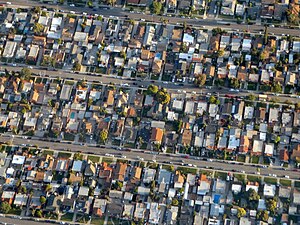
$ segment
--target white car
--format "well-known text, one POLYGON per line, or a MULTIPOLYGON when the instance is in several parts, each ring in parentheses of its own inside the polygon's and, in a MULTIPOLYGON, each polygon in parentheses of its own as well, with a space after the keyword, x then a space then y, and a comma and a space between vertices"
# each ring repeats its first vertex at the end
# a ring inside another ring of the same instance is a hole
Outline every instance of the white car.
POLYGON ((11 5, 11 2, 6 2, 7 5, 11 5))
POLYGON ((70 7, 75 7, 75 5, 74 4, 70 4, 70 7))

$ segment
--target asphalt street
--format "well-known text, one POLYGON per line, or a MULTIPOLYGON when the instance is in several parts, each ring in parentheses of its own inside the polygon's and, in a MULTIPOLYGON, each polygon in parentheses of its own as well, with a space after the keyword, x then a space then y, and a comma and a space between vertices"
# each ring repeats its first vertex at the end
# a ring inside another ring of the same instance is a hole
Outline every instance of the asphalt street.
POLYGON ((50 224, 49 222, 39 221, 40 222, 29 220, 21 220, 17 218, 11 218, 5 217, 1 217, 0 220, 1 223, 0 224, 15 225, 35 225, 46 224, 46 223, 50 224))
MULTIPOLYGON (((249 96, 250 93, 258 97, 260 93, 254 91, 250 91, 241 90, 238 92, 232 92, 229 88, 225 88, 219 89, 216 87, 204 87, 198 88, 193 84, 189 83, 185 83, 184 86, 177 86, 180 85, 175 83, 169 82, 158 81, 144 80, 129 80, 123 79, 119 77, 114 77, 111 75, 103 75, 99 76, 95 75, 79 74, 74 74, 73 72, 60 70, 56 71, 48 71, 42 70, 38 68, 31 68, 32 73, 42 76, 51 78, 72 79, 84 80, 92 82, 102 82, 102 84, 109 84, 113 83, 117 85, 122 85, 127 84, 131 87, 137 87, 142 86, 146 87, 151 84, 159 85, 161 87, 166 88, 172 92, 184 91, 189 93, 204 94, 202 95, 211 94, 216 94, 218 93, 220 97, 226 97, 228 94, 234 96, 240 96, 244 97, 249 96)), ((278 102, 284 102, 288 100, 294 103, 300 102, 300 99, 287 94, 282 94, 275 96, 271 94, 267 97, 276 98, 278 102)), ((6 69, 9 71, 20 71, 23 67, 4 66, 3 63, 0 67, 0 71, 6 69)))
MULTIPOLYGON (((131 19, 138 20, 145 20, 160 23, 162 18, 169 21, 168 24, 183 24, 184 22, 188 25, 203 27, 204 26, 213 27, 217 27, 235 30, 244 31, 246 30, 252 33, 256 33, 260 32, 264 30, 264 26, 255 24, 251 25, 243 24, 238 24, 231 20, 227 20, 223 18, 215 19, 193 19, 177 17, 162 16, 139 13, 126 11, 122 8, 118 7, 113 7, 109 9, 93 9, 85 7, 72 7, 68 5, 49 5, 35 1, 31 1, 29 0, 25 1, 21 0, 13 0, 11 6, 19 7, 22 6, 46 6, 57 10, 70 11, 80 14, 83 12, 90 14, 96 14, 106 16, 127 17, 131 19)), ((281 27, 269 27, 268 32, 277 35, 285 35, 300 36, 300 28, 292 29, 281 27)))
MULTIPOLYGON (((20 137, 15 136, 14 138, 1 136, 0 139, 1 142, 11 142, 16 145, 27 144, 36 145, 42 148, 48 148, 61 151, 69 150, 73 152, 79 152, 104 156, 108 153, 117 156, 121 154, 129 159, 140 161, 142 157, 146 161, 151 161, 155 159, 157 163, 165 163, 169 164, 170 162, 180 167, 182 163, 196 165, 198 168, 216 170, 228 172, 232 172, 233 169, 238 172, 239 171, 243 173, 243 171, 247 174, 255 174, 257 171, 257 166, 253 164, 238 164, 233 162, 223 161, 205 161, 200 158, 198 159, 195 157, 186 158, 182 155, 159 153, 161 154, 155 155, 151 154, 150 151, 146 151, 142 150, 134 149, 130 152, 122 150, 118 150, 111 148, 106 147, 104 148, 91 146, 87 146, 75 145, 66 143, 50 142, 39 140, 28 139, 24 139, 20 137)), ((262 176, 269 176, 269 174, 276 174, 279 178, 288 175, 292 179, 299 179, 299 172, 291 170, 284 170, 280 167, 269 167, 267 168, 261 168, 260 172, 262 176)))

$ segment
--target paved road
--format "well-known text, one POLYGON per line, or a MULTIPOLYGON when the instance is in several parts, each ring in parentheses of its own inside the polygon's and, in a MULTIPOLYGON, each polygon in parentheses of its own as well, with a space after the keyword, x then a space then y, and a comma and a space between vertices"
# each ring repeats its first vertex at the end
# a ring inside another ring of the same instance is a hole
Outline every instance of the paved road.
MULTIPOLYGON (((94 82, 101 82, 104 84, 108 84, 113 83, 119 85, 127 83, 132 87, 137 87, 142 85, 146 87, 154 82, 155 84, 168 89, 172 92, 176 92, 179 90, 185 91, 190 93, 193 92, 200 94, 206 95, 208 93, 219 93, 220 97, 224 97, 227 93, 234 96, 240 96, 245 97, 249 96, 249 92, 242 90, 239 92, 230 92, 228 88, 222 88, 220 91, 217 87, 205 88, 206 87, 199 88, 194 85, 195 84, 185 83, 184 86, 179 86, 174 83, 170 82, 157 81, 145 80, 127 80, 119 78, 115 78, 111 75, 104 75, 98 76, 83 74, 75 74, 70 71, 65 71, 61 70, 57 71, 49 71, 41 70, 37 68, 34 68, 30 70, 36 74, 41 74, 42 76, 46 75, 52 78, 73 79, 79 79, 77 80, 83 79, 87 81, 94 82)), ((268 97, 275 98, 280 102, 284 102, 288 100, 292 101, 294 103, 300 102, 300 99, 292 97, 288 94, 281 94, 278 96, 268 95, 268 97)), ((18 67, 6 66, 0 63, 0 69, 2 70, 6 69, 10 71, 20 71, 23 67, 18 67)), ((259 93, 251 90, 251 94, 256 95, 258 98, 259 93)))
POLYGON ((5 217, 1 217, 0 220, 0 222, 9 224, 10 225, 14 224, 15 225, 34 225, 47 224, 45 223, 49 224, 49 222, 44 222, 40 221, 38 222, 30 220, 22 220, 11 218, 5 217))
MULTIPOLYGON (((91 153, 104 156, 107 153, 115 155, 121 154, 125 156, 129 159, 138 160, 137 155, 147 161, 151 161, 155 158, 158 163, 172 162, 176 165, 181 165, 183 159, 185 164, 193 164, 200 168, 207 169, 209 166, 211 169, 218 170, 228 172, 234 169, 237 171, 244 171, 248 174, 254 174, 257 170, 257 166, 250 164, 233 164, 227 161, 206 161, 199 159, 195 159, 195 157, 190 157, 189 159, 185 159, 182 155, 174 155, 176 154, 169 155, 161 153, 155 156, 148 151, 139 150, 135 149, 130 152, 124 151, 120 151, 115 149, 109 148, 104 148, 89 146, 83 146, 64 143, 56 143, 30 139, 24 139, 20 137, 14 137, 13 139, 9 137, 5 137, 1 136, 0 139, 1 142, 5 142, 12 141, 16 145, 27 144, 36 145, 42 148, 50 148, 50 149, 63 151, 68 149, 73 152, 81 152, 90 154, 91 153)), ((261 168, 261 175, 275 174, 279 177, 283 177, 287 175, 292 179, 299 179, 299 171, 286 170, 286 171, 279 167, 270 167, 268 168, 261 168)))
MULTIPOLYGON (((80 13, 85 12, 91 14, 97 14, 109 17, 109 16, 126 17, 137 20, 146 19, 144 20, 160 23, 162 18, 163 18, 174 24, 181 24, 185 22, 189 25, 195 26, 199 26, 220 27, 224 29, 233 29, 242 31, 247 30, 252 33, 256 33, 262 31, 265 27, 261 25, 255 25, 238 24, 231 20, 221 19, 193 19, 177 17, 173 17, 152 15, 140 13, 131 13, 128 11, 124 11, 122 8, 114 7, 110 9, 93 9, 81 7, 72 7, 65 5, 48 5, 44 3, 30 1, 30 0, 25 1, 21 0, 15 0, 11 2, 13 5, 18 7, 23 6, 46 6, 50 8, 58 9, 66 11, 75 11, 76 13, 80 13)), ((270 33, 274 33, 276 35, 288 34, 294 36, 300 36, 300 29, 294 29, 270 27, 268 30, 270 33)))

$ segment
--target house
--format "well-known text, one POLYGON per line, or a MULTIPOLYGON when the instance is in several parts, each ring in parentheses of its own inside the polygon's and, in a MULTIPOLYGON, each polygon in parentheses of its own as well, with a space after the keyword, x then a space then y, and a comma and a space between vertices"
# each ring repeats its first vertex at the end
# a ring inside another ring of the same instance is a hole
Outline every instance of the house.
POLYGON ((296 144, 298 145, 293 149, 291 157, 292 160, 295 160, 300 159, 300 144, 296 144))
POLYGON ((16 194, 16 196, 15 196, 13 204, 19 207, 22 207, 27 205, 28 197, 26 194, 16 194))
POLYGON ((243 153, 247 153, 250 149, 250 142, 248 136, 244 135, 243 136, 242 134, 239 148, 239 152, 243 153))
POLYGON ((93 209, 93 214, 94 214, 101 217, 105 212, 107 203, 107 200, 105 199, 96 199, 94 200, 93 209))
POLYGON ((279 158, 281 161, 288 162, 289 160, 289 154, 287 149, 285 148, 286 149, 281 149, 279 152, 279 158))
POLYGON ((147 203, 150 204, 149 220, 148 220, 150 224, 159 224, 161 211, 158 203, 153 202, 151 203, 147 203))
POLYGON ((210 191, 211 181, 207 179, 206 175, 202 174, 201 174, 198 181, 198 185, 199 185, 197 189, 197 194, 203 196, 204 196, 210 191))
POLYGON ((27 57, 27 61, 31 63, 36 63, 36 62, 38 58, 39 51, 40 49, 38 45, 31 45, 29 53, 27 57))
POLYGON ((122 163, 120 162, 116 164, 116 168, 113 171, 113 179, 115 180, 124 181, 125 177, 126 169, 127 169, 127 165, 126 163, 122 163))
POLYGON ((192 131, 188 129, 184 129, 184 130, 181 137, 181 144, 184 146, 189 146, 191 145, 192 135, 192 131))
POLYGON ((1 197, 1 201, 3 202, 5 202, 3 201, 8 202, 9 205, 13 205, 12 204, 14 200, 15 195, 15 191, 3 191, 1 197))
POLYGON ((3 58, 10 59, 14 57, 17 45, 17 42, 9 41, 7 41, 4 49, 2 55, 3 58))
POLYGON ((162 141, 163 135, 163 130, 159 128, 153 127, 151 133, 151 141, 154 143, 159 143, 159 145, 162 141))
POLYGON ((279 109, 275 108, 270 108, 269 111, 269 117, 268 122, 271 123, 277 122, 279 117, 279 109))
POLYGON ((152 182, 150 181, 153 181, 155 177, 156 171, 155 169, 145 168, 144 169, 143 173, 144 171, 143 183, 147 183, 148 184, 152 182))
POLYGON ((263 152, 264 142, 260 140, 255 140, 253 141, 253 145, 252 154, 254 154, 261 155, 263 152))
POLYGON ((230 1, 232 0, 224 0, 223 2, 222 0, 221 14, 224 15, 228 15, 233 16, 235 12, 236 0, 230 1))
POLYGON ((136 205, 135 210, 133 215, 134 217, 134 219, 139 220, 141 219, 142 220, 144 219, 146 211, 146 205, 143 203, 136 203, 136 205))
POLYGON ((276 186, 274 185, 264 184, 263 193, 265 197, 274 197, 276 193, 276 186))

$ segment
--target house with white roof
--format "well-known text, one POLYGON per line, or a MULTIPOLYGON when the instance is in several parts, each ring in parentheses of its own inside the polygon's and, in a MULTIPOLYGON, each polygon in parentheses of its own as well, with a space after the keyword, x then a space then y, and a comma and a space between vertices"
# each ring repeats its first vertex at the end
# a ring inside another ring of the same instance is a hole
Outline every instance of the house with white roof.
POLYGON ((154 202, 150 203, 147 204, 150 204, 149 210, 150 208, 149 219, 149 223, 152 224, 159 224, 160 217, 161 211, 159 208, 159 204, 154 202))
POLYGON ((276 193, 276 186, 274 185, 264 184, 263 193, 264 196, 267 197, 274 197, 276 193))

